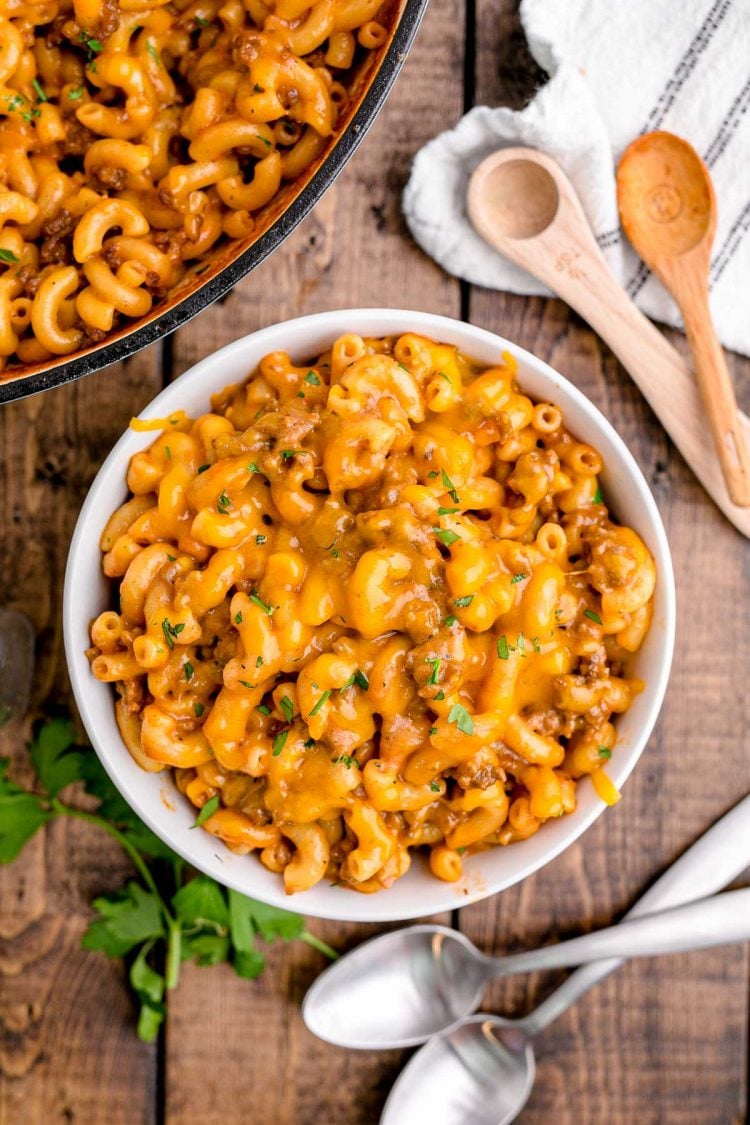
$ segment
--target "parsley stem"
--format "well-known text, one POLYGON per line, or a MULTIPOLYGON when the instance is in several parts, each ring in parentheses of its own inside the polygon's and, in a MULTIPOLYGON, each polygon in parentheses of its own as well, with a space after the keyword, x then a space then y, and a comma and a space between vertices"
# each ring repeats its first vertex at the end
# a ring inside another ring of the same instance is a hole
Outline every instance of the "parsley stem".
POLYGON ((179 922, 171 920, 168 927, 168 940, 165 973, 165 983, 168 991, 176 988, 179 980, 181 963, 181 942, 182 930, 179 922))
POLYGON ((331 946, 315 935, 304 929, 299 938, 331 960, 337 960, 339 955, 331 946))
POLYGON ((143 881, 157 899, 167 924, 171 927, 175 922, 173 917, 159 891, 151 873, 141 855, 129 839, 112 824, 98 815, 66 805, 56 797, 51 799, 51 806, 55 813, 85 821, 102 829, 117 841, 132 861, 143 881))

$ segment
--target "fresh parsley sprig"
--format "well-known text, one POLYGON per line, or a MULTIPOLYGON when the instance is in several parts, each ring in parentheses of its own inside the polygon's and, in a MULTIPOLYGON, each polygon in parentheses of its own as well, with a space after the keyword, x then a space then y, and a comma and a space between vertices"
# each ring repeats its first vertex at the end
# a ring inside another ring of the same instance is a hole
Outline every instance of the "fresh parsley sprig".
POLYGON ((74 728, 67 719, 51 719, 39 728, 28 751, 37 778, 34 787, 27 790, 7 776, 8 759, 0 759, 0 863, 12 863, 35 833, 57 815, 85 821, 105 831, 119 843, 132 862, 139 877, 114 894, 100 896, 92 902, 97 914, 83 935, 82 947, 129 960, 129 980, 139 1003, 137 1034, 142 1041, 153 1042, 166 1016, 167 993, 177 987, 182 961, 193 960, 200 966, 228 962, 240 977, 254 979, 264 970, 265 958, 255 940, 303 940, 329 958, 338 956, 333 949, 306 929, 303 917, 256 901, 230 889, 225 889, 206 875, 195 875, 179 857, 145 826, 116 790, 91 748, 77 744, 74 728), (92 813, 60 799, 59 793, 74 781, 81 781, 86 794, 100 801, 97 810, 92 813))

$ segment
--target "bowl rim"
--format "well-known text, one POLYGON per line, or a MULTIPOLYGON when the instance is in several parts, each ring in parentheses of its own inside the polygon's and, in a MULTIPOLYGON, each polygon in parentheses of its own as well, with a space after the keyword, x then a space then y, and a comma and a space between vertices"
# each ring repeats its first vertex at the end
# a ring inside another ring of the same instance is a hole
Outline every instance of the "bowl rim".
MULTIPOLYGON (((624 784, 647 746, 662 705, 669 678, 675 642, 676 600, 673 566, 666 533, 654 499, 644 477, 627 446, 597 407, 573 384, 543 360, 494 332, 442 315, 402 309, 364 308, 331 310, 282 321, 241 337, 194 364, 150 401, 138 417, 144 419, 161 417, 178 407, 183 387, 206 380, 206 399, 230 381, 220 375, 229 360, 251 348, 260 355, 279 348, 279 338, 306 328, 331 341, 345 331, 359 330, 364 334, 398 334, 411 330, 437 340, 454 343, 471 355, 466 338, 480 346, 509 352, 579 406, 591 426, 615 446, 628 471, 627 487, 634 488, 645 515, 639 533, 648 528, 649 545, 657 561, 663 632, 657 676, 651 677, 641 698, 648 697, 646 713, 627 753, 614 757, 607 771, 619 789, 624 784)), ((100 560, 99 538, 103 523, 92 524, 100 498, 125 489, 125 471, 130 455, 154 441, 155 433, 126 430, 104 461, 92 483, 78 517, 69 548, 63 591, 63 625, 65 652, 74 697, 90 741, 109 777, 141 819, 183 859, 221 884, 276 906, 290 908, 304 915, 342 921, 384 923, 411 919, 460 908, 506 890, 552 861, 580 837, 607 807, 599 800, 563 819, 567 830, 537 858, 525 857, 519 846, 517 871, 482 887, 461 902, 453 885, 434 879, 435 892, 429 907, 389 907, 389 890, 373 895, 341 894, 341 908, 331 909, 306 900, 316 888, 288 899, 279 878, 278 891, 248 887, 243 868, 205 862, 194 854, 188 834, 151 814, 140 797, 122 778, 115 750, 100 736, 88 702, 95 682, 84 653, 74 638, 81 624, 76 609, 78 560, 93 549, 100 560)), ((130 757, 121 738, 117 750, 130 757)), ((106 514, 116 506, 112 500, 106 514)))
POLYGON ((265 260, 297 227, 324 195, 352 156, 379 114, 405 62, 430 0, 399 0, 396 22, 386 49, 353 115, 308 180, 283 211, 253 243, 180 300, 166 303, 163 311, 147 315, 146 323, 124 330, 122 334, 78 352, 69 359, 64 356, 27 375, 21 374, 0 383, 0 404, 32 396, 76 380, 124 360, 187 323, 206 307, 224 296, 242 279, 265 260))

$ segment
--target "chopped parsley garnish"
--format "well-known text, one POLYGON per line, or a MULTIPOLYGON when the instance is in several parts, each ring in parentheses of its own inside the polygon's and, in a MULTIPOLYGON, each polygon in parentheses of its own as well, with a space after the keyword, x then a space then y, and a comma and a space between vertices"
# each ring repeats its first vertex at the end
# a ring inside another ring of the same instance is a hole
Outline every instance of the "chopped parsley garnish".
POLYGON ((451 530, 445 530, 437 527, 433 527, 432 530, 440 541, 446 546, 450 546, 462 538, 459 534, 451 530))
POLYGON ((599 625, 602 625, 602 621, 599 615, 595 611, 588 609, 583 610, 583 615, 599 625))
POLYGON ((270 709, 267 705, 261 704, 256 707, 256 711, 264 715, 269 716, 271 715, 270 709))
POLYGON ((211 467, 209 463, 207 463, 200 466, 197 471, 198 474, 201 474, 206 471, 211 467))
POLYGON ((168 460, 172 460, 172 454, 170 448, 167 446, 164 447, 165 451, 165 454, 168 460))
POLYGON ((308 749, 315 745, 315 740, 312 738, 308 738, 303 744, 304 749, 308 749))
POLYGON ((234 620, 236 624, 241 624, 243 620, 243 616, 241 612, 239 612, 235 615, 234 620))
POLYGON ((431 664, 431 673, 427 682, 431 685, 434 685, 438 683, 438 675, 441 663, 441 658, 425 658, 425 663, 431 664))
POLYGON ((263 534, 258 534, 255 538, 256 545, 260 546, 265 544, 267 537, 263 534))
POLYGON ((434 779, 430 784, 431 791, 440 793, 440 786, 434 779))
POLYGON ((274 613, 276 607, 271 606, 264 601, 256 591, 252 591, 248 599, 264 611, 263 612, 270 616, 274 613))
POLYGON ((305 377, 305 382, 315 386, 319 386, 321 381, 315 371, 310 370, 305 377))
POLYGON ((460 500, 454 485, 444 469, 442 471, 442 482, 448 491, 451 499, 454 504, 459 504, 460 500))
POLYGON ((289 732, 288 729, 280 732, 274 738, 272 746, 272 755, 275 757, 281 753, 287 740, 289 732))
POLYGON ((203 715, 205 709, 202 703, 198 702, 194 704, 194 711, 195 715, 199 718, 203 715))
POLYGON ((467 850, 466 846, 461 846, 456 849, 458 855, 463 855, 466 851, 467 850))
POLYGON ((162 63, 159 55, 152 41, 149 41, 147 45, 147 50, 150 55, 159 66, 162 63))
POLYGON ((252 474, 256 473, 260 473, 260 470, 258 466, 255 462, 250 462, 246 467, 247 472, 252 474))
POLYGON ((439 474, 437 470, 432 470, 427 474, 428 478, 432 479, 436 478, 440 475, 439 474))
POLYGON ((448 719, 448 723, 454 723, 461 732, 471 736, 474 732, 474 721, 472 717, 464 706, 460 704, 454 704, 449 712, 448 719))
POLYGON ((335 758, 332 759, 333 764, 345 764, 348 769, 352 767, 352 765, 359 769, 359 763, 356 758, 347 754, 342 754, 335 758))
POLYGON ((220 802, 219 796, 215 795, 205 802, 198 815, 193 826, 190 828, 195 828, 200 826, 218 810, 220 802))
POLYGON ((452 627, 456 623, 458 619, 455 615, 452 614, 447 616, 444 620, 443 624, 448 627, 452 627))
POLYGON ((511 580, 511 585, 516 584, 528 578, 528 574, 525 572, 521 572, 521 573, 514 575, 511 580))
POLYGON ((11 251, 0 247, 0 261, 12 264, 18 263, 21 260, 11 251))
POLYGON ((326 689, 321 695, 310 712, 308 717, 312 717, 317 714, 330 697, 332 693, 330 689, 326 689))
POLYGON ((69 100, 79 100, 83 96, 84 92, 83 87, 77 87, 77 88, 70 90, 67 95, 69 100))
POLYGON ((231 507, 231 501, 226 492, 222 492, 219 497, 216 504, 217 510, 220 514, 227 514, 231 507))
POLYGON ((101 52, 103 48, 101 42, 97 39, 89 37, 83 30, 80 36, 80 42, 87 48, 87 62, 91 67, 92 71, 96 69, 95 65, 92 61, 97 53, 101 52))
POLYGON ((593 502, 596 504, 602 504, 603 500, 600 484, 597 484, 597 488, 594 497, 593 502))
POLYGON ((445 692, 441 689, 435 694, 434 699, 436 701, 441 701, 445 699, 445 692))
POLYGON ((196 21, 200 27, 204 28, 209 26, 209 21, 202 17, 196 15, 196 21))
POLYGON ((451 380, 450 378, 446 373, 442 371, 437 371, 437 375, 442 378, 450 384, 451 384, 451 380))
POLYGON ((253 690, 258 686, 245 680, 238 680, 239 683, 244 687, 249 690, 253 690))
POLYGON ((369 687, 369 681, 363 672, 359 669, 357 669, 338 690, 342 692, 355 685, 359 686, 366 691, 369 687))
POLYGON ((263 666, 264 662, 263 657, 259 655, 256 659, 256 668, 259 668, 263 666))
POLYGON ((612 755, 612 751, 608 748, 603 746, 598 746, 598 754, 600 758, 605 759, 610 759, 612 755))
POLYGON ((455 599, 455 605, 460 608, 464 608, 470 605, 473 600, 474 595, 468 595, 455 599))
POLYGON ((42 103, 48 101, 47 96, 37 78, 34 78, 31 84, 37 96, 38 101, 42 103))
POLYGON ((292 722, 294 715, 294 706, 292 701, 289 696, 285 696, 280 700, 279 707, 288 722, 292 722))
POLYGON ((194 674, 194 668, 190 661, 186 661, 183 665, 183 667, 186 679, 189 681, 191 680, 194 674))
POLYGON ((531 638, 531 643, 533 648, 536 653, 541 653, 541 648, 538 636, 537 638, 531 638))
POLYGON ((497 653, 499 658, 505 660, 509 660, 510 651, 506 635, 504 633, 497 641, 497 653))
POLYGON ((437 726, 433 726, 429 728, 429 735, 431 736, 437 733, 438 729, 438 727, 437 726))
POLYGON ((173 650, 174 646, 174 641, 185 628, 184 624, 172 625, 168 618, 164 618, 161 623, 163 635, 168 648, 173 650))
POLYGON ((455 507, 446 507, 442 506, 438 508, 438 515, 441 516, 445 515, 454 514, 460 511, 460 509, 455 507))
POLYGON ((255 93, 261 93, 263 92, 263 88, 257 83, 255 83, 253 89, 255 93))
POLYGON ((287 460, 297 455, 302 454, 308 451, 300 450, 286 449, 281 451, 281 455, 284 460, 287 460))

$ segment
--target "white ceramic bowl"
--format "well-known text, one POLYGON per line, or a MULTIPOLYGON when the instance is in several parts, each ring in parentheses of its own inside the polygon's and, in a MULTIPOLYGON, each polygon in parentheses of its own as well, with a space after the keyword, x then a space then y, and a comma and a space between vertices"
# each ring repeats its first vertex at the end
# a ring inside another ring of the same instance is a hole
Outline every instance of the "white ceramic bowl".
MULTIPOLYGON (((309 915, 335 919, 377 922, 409 919, 463 906, 509 887, 549 862, 584 832, 605 808, 587 778, 579 786, 577 811, 545 826, 529 840, 506 848, 498 847, 468 859, 462 881, 452 885, 433 878, 422 858, 416 857, 409 873, 388 890, 365 896, 325 882, 290 899, 285 895, 281 878, 265 869, 255 856, 238 857, 205 832, 191 830, 196 810, 180 795, 167 775, 142 772, 130 756, 115 724, 112 687, 93 679, 86 656, 90 621, 109 604, 107 585, 101 571, 100 533, 109 515, 126 497, 125 475, 130 456, 152 443, 155 434, 128 431, 114 447, 91 487, 79 517, 70 548, 64 591, 64 631, 67 659, 76 700, 89 737, 110 777, 139 816, 170 846, 195 867, 247 895, 309 915)), ((645 748, 663 700, 671 664, 675 627, 674 579, 666 536, 656 505, 637 464, 613 428, 584 395, 544 362, 492 333, 444 317, 399 309, 339 310, 270 326, 232 343, 194 366, 155 398, 141 416, 145 418, 163 416, 180 407, 195 415, 208 407, 210 394, 247 377, 265 353, 285 349, 299 364, 320 353, 346 330, 376 337, 413 331, 456 346, 478 361, 491 365, 505 349, 517 357, 519 385, 533 398, 553 402, 562 408, 567 428, 602 453, 606 468, 601 478, 606 500, 617 520, 637 529, 656 559, 658 577, 653 625, 638 656, 635 671, 648 685, 627 713, 618 719, 618 744, 607 772, 621 788, 645 748)))

